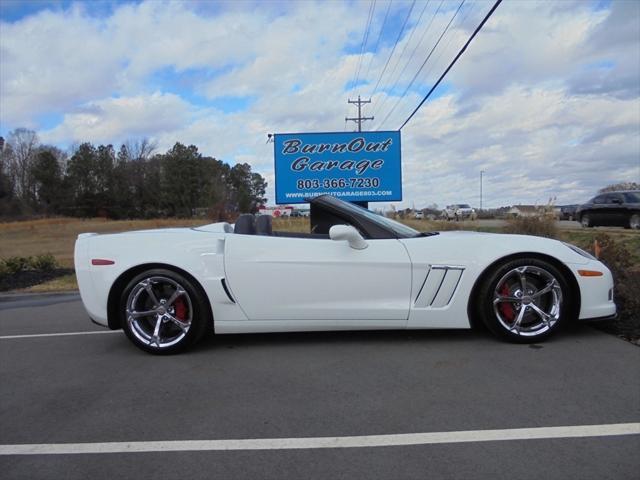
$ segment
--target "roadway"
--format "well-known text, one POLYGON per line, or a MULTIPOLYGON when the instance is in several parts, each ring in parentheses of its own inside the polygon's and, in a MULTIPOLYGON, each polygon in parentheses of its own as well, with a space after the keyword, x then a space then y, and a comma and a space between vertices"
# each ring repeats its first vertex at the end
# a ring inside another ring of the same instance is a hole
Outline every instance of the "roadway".
POLYGON ((640 418, 640 348, 581 324, 542 344, 527 346, 502 343, 479 331, 359 332, 219 336, 207 339, 187 354, 160 358, 134 348, 121 332, 109 333, 89 323, 76 295, 6 297, 0 304, 0 467, 3 479, 109 479, 113 478, 240 479, 400 479, 423 478, 615 479, 636 478, 640 468, 640 434, 621 435, 620 423, 636 432, 640 418))

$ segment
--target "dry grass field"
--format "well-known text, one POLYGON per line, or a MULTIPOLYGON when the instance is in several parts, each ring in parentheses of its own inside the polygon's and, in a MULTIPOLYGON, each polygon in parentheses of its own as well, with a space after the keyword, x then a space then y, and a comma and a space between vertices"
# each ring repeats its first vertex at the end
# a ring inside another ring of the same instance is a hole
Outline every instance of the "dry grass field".
POLYGON ((19 256, 25 257, 40 254, 51 253, 62 267, 73 267, 73 251, 75 239, 79 233, 89 232, 104 233, 113 233, 131 230, 153 229, 157 228, 194 226, 209 223, 205 220, 183 219, 163 219, 114 221, 102 219, 50 218, 17 222, 0 223, 0 258, 19 256))
MULTIPOLYGON (((125 231, 171 227, 192 227, 208 223, 208 219, 161 219, 116 221, 101 219, 50 218, 26 221, 0 223, 0 258, 25 257, 49 253, 54 256, 61 267, 73 268, 73 248, 77 235, 84 232, 113 233, 125 231)), ((477 222, 450 222, 407 219, 402 222, 420 231, 438 231, 455 229, 500 232, 502 227, 484 227, 477 222)), ((635 268, 640 268, 640 233, 621 229, 607 229, 607 233, 615 237, 616 241, 622 243, 630 253, 635 268)), ((591 246, 598 229, 589 230, 559 231, 559 238, 585 248, 591 246)), ((274 218, 274 230, 302 232, 310 232, 309 218, 274 218)), ((56 291, 76 288, 75 279, 72 274, 31 288, 30 291, 56 291)))

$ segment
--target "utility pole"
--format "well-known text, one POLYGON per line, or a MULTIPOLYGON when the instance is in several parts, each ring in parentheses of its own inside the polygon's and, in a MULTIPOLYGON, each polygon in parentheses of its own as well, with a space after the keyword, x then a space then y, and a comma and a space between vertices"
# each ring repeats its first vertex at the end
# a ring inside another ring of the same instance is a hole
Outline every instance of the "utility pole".
MULTIPOLYGON (((362 121, 374 120, 374 116, 368 117, 363 117, 361 109, 363 104, 367 104, 371 103, 371 99, 366 100, 362 100, 359 94, 358 99, 354 100, 348 99, 348 104, 356 104, 358 107, 358 117, 345 117, 345 121, 353 121, 357 123, 358 127, 358 132, 362 132, 362 121)), ((364 201, 354 201, 350 202, 368 209, 368 202, 364 201)))
POLYGON ((348 104, 357 104, 358 108, 358 117, 345 117, 345 121, 355 121, 358 125, 358 132, 362 132, 362 121, 374 120, 374 116, 368 117, 363 117, 361 111, 362 105, 365 104, 371 103, 371 99, 365 100, 361 100, 360 95, 359 95, 357 100, 348 99, 348 104))
POLYGON ((483 188, 482 190, 483 184, 483 176, 484 172, 482 169, 480 172, 480 211, 482 211, 483 207, 483 188))

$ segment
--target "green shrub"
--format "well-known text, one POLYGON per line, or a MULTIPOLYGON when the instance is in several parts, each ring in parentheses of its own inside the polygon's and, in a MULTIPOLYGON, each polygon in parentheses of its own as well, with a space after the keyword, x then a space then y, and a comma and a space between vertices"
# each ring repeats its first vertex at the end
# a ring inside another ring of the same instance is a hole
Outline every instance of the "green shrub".
POLYGON ((558 234, 558 230, 554 218, 550 216, 538 215, 539 216, 519 217, 507 220, 507 224, 503 229, 504 233, 517 234, 521 234, 539 236, 551 238, 557 238, 558 234))
MULTIPOLYGON (((640 297, 638 293, 640 289, 640 271, 632 268, 631 253, 621 242, 615 242, 612 237, 604 233, 598 233, 595 238, 600 247, 599 258, 611 271, 615 282, 614 291, 614 297, 618 310, 618 318, 609 325, 603 325, 603 328, 625 337, 633 339, 640 337, 640 297)), ((590 252, 596 253, 593 245, 590 252)))
POLYGON ((0 261, 0 275, 13 275, 23 271, 31 270, 44 271, 52 271, 58 267, 57 261, 52 254, 43 254, 32 257, 22 257, 18 256, 6 258, 0 261))
POLYGON ((8 274, 15 274, 22 271, 29 269, 31 262, 31 257, 17 257, 10 257, 3 260, 4 266, 8 274))
POLYGON ((31 266, 34 270, 47 271, 51 271, 58 267, 57 261, 53 255, 49 254, 43 254, 35 257, 31 257, 31 266))

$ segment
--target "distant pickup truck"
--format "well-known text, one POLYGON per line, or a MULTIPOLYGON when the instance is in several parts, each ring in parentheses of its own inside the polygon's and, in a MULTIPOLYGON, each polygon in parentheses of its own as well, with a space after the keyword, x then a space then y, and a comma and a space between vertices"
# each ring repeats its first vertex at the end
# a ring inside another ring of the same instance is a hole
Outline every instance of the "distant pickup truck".
POLYGON ((467 204, 454 204, 452 205, 446 206, 442 213, 442 218, 446 220, 452 220, 459 221, 457 220, 469 219, 474 220, 476 217, 476 211, 467 204))

